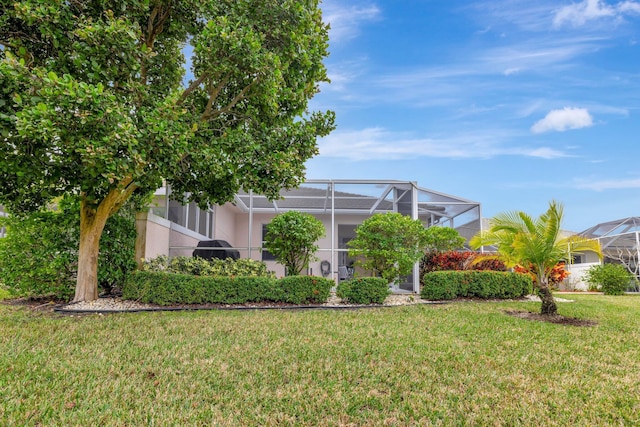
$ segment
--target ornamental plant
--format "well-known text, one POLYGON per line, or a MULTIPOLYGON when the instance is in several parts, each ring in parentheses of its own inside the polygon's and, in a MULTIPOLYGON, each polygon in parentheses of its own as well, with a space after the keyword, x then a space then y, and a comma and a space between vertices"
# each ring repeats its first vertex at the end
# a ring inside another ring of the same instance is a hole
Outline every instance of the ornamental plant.
POLYGON ((303 269, 308 267, 309 262, 317 259, 314 255, 318 248, 316 241, 325 236, 325 228, 321 221, 309 214, 293 211, 276 215, 267 226, 267 232, 264 239, 264 247, 273 254, 277 261, 284 265, 287 276, 300 275, 303 269))
MULTIPOLYGON (((549 284, 552 289, 557 289, 562 282, 570 275, 570 272, 566 271, 565 267, 566 265, 564 261, 561 261, 553 267, 549 273, 549 277, 548 280, 549 284)), ((514 266, 513 269, 517 273, 530 275, 535 286, 537 280, 536 275, 533 271, 534 271, 533 266, 530 264, 526 267, 519 265, 514 266)))
POLYGON ((411 273, 414 264, 421 259, 424 249, 428 242, 429 237, 421 221, 398 213, 378 213, 368 218, 355 229, 356 237, 348 243, 349 251, 349 256, 357 258, 356 265, 370 271, 372 276, 379 276, 391 283, 397 282, 400 277, 411 273))
POLYGON ((635 278, 623 265, 606 263, 608 264, 597 265, 590 267, 587 271, 584 277, 587 282, 601 290, 606 295, 623 295, 627 288, 635 278))
POLYGON ((481 270, 506 271, 506 267, 504 263, 497 259, 485 259, 479 253, 470 251, 458 252, 460 251, 450 251, 439 253, 426 253, 421 262, 421 276, 428 272, 439 271, 448 271, 455 270, 459 271, 466 270, 481 270))
POLYGON ((460 235, 458 231, 451 227, 433 226, 426 229, 426 233, 427 238, 425 248, 425 252, 431 254, 436 253, 440 253, 458 250, 463 248, 465 243, 465 238, 460 235))
POLYGON ((473 237, 470 242, 471 247, 493 246, 497 247, 497 254, 491 257, 501 259, 509 268, 516 265, 527 266, 532 265, 532 272, 537 277, 534 285, 541 300, 541 315, 557 315, 557 306, 553 297, 549 280, 551 273, 558 262, 569 257, 570 248, 573 253, 587 251, 592 251, 601 256, 600 246, 598 242, 578 236, 562 237, 561 226, 563 215, 563 205, 552 200, 546 212, 535 219, 523 211, 517 211, 502 213, 491 219, 491 227, 473 237))

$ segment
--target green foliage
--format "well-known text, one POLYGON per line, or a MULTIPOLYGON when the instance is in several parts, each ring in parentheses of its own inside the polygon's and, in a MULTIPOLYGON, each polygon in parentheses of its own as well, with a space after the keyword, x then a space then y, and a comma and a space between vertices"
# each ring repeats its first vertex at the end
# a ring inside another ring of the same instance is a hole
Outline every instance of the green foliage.
POLYGON ((275 279, 271 277, 263 277, 200 276, 153 271, 136 271, 128 277, 123 290, 123 298, 162 305, 183 304, 240 304, 252 302, 281 302, 297 304, 322 303, 327 300, 333 281, 327 279, 309 276, 293 276, 280 279, 275 279))
POLYGON ((343 281, 338 284, 336 295, 343 300, 349 303, 356 304, 383 304, 385 300, 390 293, 388 283, 385 279, 373 277, 366 277, 364 278, 356 278, 351 280, 343 281))
MULTIPOLYGON (((7 236, 0 240, 0 280, 18 296, 54 296, 61 299, 69 299, 73 294, 77 265, 77 252, 79 236, 79 208, 77 203, 71 199, 60 200, 57 211, 40 211, 24 216, 11 216, 0 219, 7 227, 7 236)), ((121 287, 128 273, 135 269, 134 248, 136 233, 132 211, 127 208, 108 220, 102 238, 104 244, 98 259, 98 279, 100 287, 104 292, 109 292, 114 287, 121 287)))
POLYGON ((550 291, 549 278, 558 262, 569 259, 571 254, 587 251, 592 251, 600 255, 601 253, 598 241, 584 238, 579 236, 561 237, 561 224, 563 216, 563 206, 555 201, 550 201, 548 210, 537 218, 533 218, 524 212, 518 211, 500 214, 491 219, 491 228, 471 238, 470 245, 477 249, 483 246, 497 246, 498 256, 508 267, 521 266, 531 266, 531 272, 536 276, 535 285, 541 295, 542 303, 541 310, 542 314, 554 314, 558 311, 550 291))
POLYGON ((284 213, 276 215, 267 226, 267 232, 264 245, 267 250, 273 254, 276 259, 285 266, 286 275, 299 275, 304 268, 308 267, 310 261, 318 259, 313 256, 318 248, 316 241, 325 235, 325 228, 321 221, 309 214, 293 211, 289 211, 284 213))
POLYGON ((0 301, 11 298, 12 297, 12 293, 11 292, 6 286, 1 283, 0 284, 0 301))
MULTIPOLYGON (((35 211, 60 195, 79 194, 85 216, 96 220, 81 223, 81 236, 101 234, 104 217, 110 216, 135 193, 145 194, 161 185, 163 178, 176 195, 188 194, 186 201, 196 201, 200 206, 228 201, 242 188, 277 198, 280 189, 296 187, 303 179, 305 161, 317 153, 316 137, 327 135, 334 127, 333 112, 307 112, 308 102, 318 91, 318 83, 328 80, 322 60, 328 55, 328 26, 323 23, 318 1, 196 0, 113 3, 85 2, 36 2, 25 0, 0 3, 0 202, 15 213, 35 211), (182 83, 188 63, 194 80, 182 83), (188 43, 194 49, 188 61, 182 51, 188 43)), ((83 258, 91 261, 97 248, 87 245, 81 249, 83 258)), ((79 277, 77 295, 94 295, 85 290, 96 283, 82 284, 79 277)), ((92 265, 81 273, 91 278, 92 265)))
POLYGON ((371 271, 373 275, 379 275, 390 283, 397 281, 400 276, 410 274, 415 263, 420 260, 423 255, 423 249, 427 244, 428 236, 424 227, 420 221, 398 213, 379 213, 368 218, 356 228, 356 237, 349 242, 349 256, 358 258, 356 264, 367 270, 371 271))
POLYGON ((265 263, 261 261, 250 259, 238 259, 236 260, 229 258, 223 260, 217 259, 206 260, 202 258, 182 256, 174 257, 170 259, 166 256, 160 256, 155 258, 143 261, 143 270, 147 271, 164 272, 195 275, 209 276, 244 277, 276 277, 272 271, 268 271, 265 263))
POLYGON ((590 267, 583 278, 591 285, 602 291, 606 295, 623 295, 635 278, 623 265, 606 263, 608 264, 595 265, 590 267))
POLYGON ((522 297, 531 293, 532 287, 532 281, 530 276, 516 273, 491 271, 443 271, 427 273, 423 278, 423 286, 421 292, 421 297, 430 300, 448 300, 460 297, 491 299, 502 299, 522 297))
POLYGON ((433 226, 428 228, 425 233, 427 237, 426 241, 425 250, 428 253, 440 253, 458 250, 463 248, 465 243, 466 239, 460 235, 458 231, 450 227, 433 226))
POLYGON ((335 285, 334 281, 330 279, 312 276, 290 276, 278 279, 278 286, 282 293, 282 297, 281 301, 296 304, 304 304, 308 303, 315 304, 320 304, 326 302, 330 294, 330 289, 335 285))
POLYGON ((212 303, 229 304, 253 302, 264 300, 265 291, 269 291, 273 286, 274 279, 265 277, 242 277, 234 278, 222 276, 197 276, 184 274, 144 271, 137 271, 129 276, 123 289, 123 299, 136 300, 147 303, 152 303, 160 305, 183 304, 201 304, 212 303))

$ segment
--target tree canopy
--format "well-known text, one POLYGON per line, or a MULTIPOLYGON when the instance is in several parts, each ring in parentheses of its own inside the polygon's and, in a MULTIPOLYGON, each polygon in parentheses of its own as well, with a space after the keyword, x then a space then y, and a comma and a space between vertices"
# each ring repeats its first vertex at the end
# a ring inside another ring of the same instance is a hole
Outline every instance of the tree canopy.
POLYGON ((419 261, 423 255, 424 249, 428 242, 429 236, 421 221, 395 212, 378 213, 368 218, 356 227, 356 237, 348 242, 349 256, 358 257, 356 264, 367 270, 371 271, 372 276, 380 276, 390 283, 395 283, 401 276, 410 274, 415 263, 419 261))
POLYGON ((280 188, 293 188, 303 181, 305 161, 317 153, 316 137, 328 134, 333 128, 333 112, 307 112, 307 104, 327 76, 322 61, 327 54, 328 35, 317 0, 216 0, 202 1, 140 0, 136 1, 98 0, 58 2, 26 0, 0 2, 0 183, 0 202, 15 214, 37 210, 56 197, 67 194, 78 196, 81 204, 79 266, 75 301, 96 298, 95 262, 101 233, 107 218, 117 211, 132 194, 151 191, 166 181, 174 192, 202 205, 229 201, 239 189, 252 190, 276 199, 280 188))

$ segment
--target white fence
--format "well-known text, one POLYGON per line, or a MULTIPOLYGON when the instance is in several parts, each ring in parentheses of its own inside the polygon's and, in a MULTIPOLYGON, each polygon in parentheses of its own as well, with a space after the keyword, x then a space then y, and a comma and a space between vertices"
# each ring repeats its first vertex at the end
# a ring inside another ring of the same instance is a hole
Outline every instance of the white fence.
POLYGON ((572 264, 565 267, 565 269, 571 274, 562 282, 561 287, 562 290, 580 290, 587 291, 589 286, 583 279, 586 272, 591 266, 597 265, 601 264, 598 262, 593 263, 588 263, 572 264))

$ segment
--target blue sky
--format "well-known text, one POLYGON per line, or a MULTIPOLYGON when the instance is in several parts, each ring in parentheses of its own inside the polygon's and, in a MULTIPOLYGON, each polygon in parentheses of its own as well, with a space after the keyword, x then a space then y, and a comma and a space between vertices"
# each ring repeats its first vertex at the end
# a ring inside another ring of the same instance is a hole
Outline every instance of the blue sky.
POLYGON ((434 0, 323 0, 324 19, 331 24, 330 57, 325 61, 332 83, 321 85, 321 92, 311 101, 310 110, 331 109, 337 113, 337 130, 319 141, 320 154, 307 163, 307 178, 399 179, 417 181, 418 185, 483 203, 483 216, 490 217, 503 211, 522 210, 536 216, 545 211, 551 198, 565 204, 564 229, 580 231, 601 222, 640 214, 640 1, 494 0, 490 1, 434 0))

